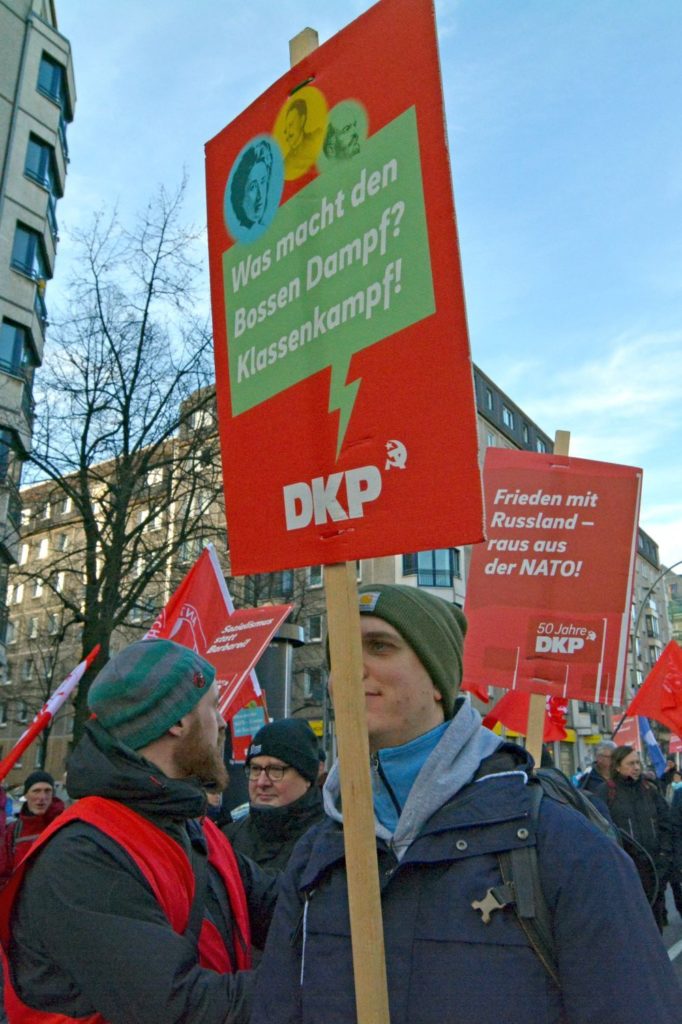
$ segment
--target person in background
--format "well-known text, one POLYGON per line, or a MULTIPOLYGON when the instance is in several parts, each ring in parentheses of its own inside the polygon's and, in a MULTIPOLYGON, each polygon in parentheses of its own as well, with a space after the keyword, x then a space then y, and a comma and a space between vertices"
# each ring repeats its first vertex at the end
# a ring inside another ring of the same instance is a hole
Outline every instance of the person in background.
POLYGON ((606 801, 607 797, 608 783, 611 777, 611 765, 613 753, 617 745, 614 741, 604 740, 595 747, 595 759, 592 768, 581 777, 578 783, 578 787, 587 791, 606 801))
POLYGON ((30 851, 34 843, 51 822, 57 818, 64 810, 64 803, 55 794, 55 785, 53 777, 47 771, 37 770, 28 775, 24 783, 24 802, 15 820, 7 824, 6 815, 6 792, 0 788, 0 884, 5 882, 14 869, 30 851))
POLYGON ((664 893, 673 860, 672 824, 669 809, 656 781, 644 777, 640 755, 634 748, 625 745, 615 748, 612 761, 612 777, 608 788, 607 802, 612 819, 623 835, 626 849, 633 858, 645 891, 650 894, 653 888, 657 888, 657 895, 652 900, 652 909, 660 931, 666 922, 664 893), (632 849, 627 842, 628 836, 636 845, 632 849), (651 878, 653 864, 655 879, 651 878))
POLYGON ((75 802, 44 831, 0 895, 0 936, 10 969, 5 980, 5 1000, 11 1024, 42 1020, 106 1021, 111 1024, 249 1024, 252 983, 250 944, 263 945, 276 897, 275 881, 250 861, 236 856, 224 835, 206 817, 206 789, 222 789, 228 780, 223 758, 225 724, 219 711, 214 667, 190 649, 163 638, 134 642, 106 664, 89 688, 88 705, 93 715, 69 761, 67 786, 75 802))
POLYGON ((677 911, 682 917, 682 773, 677 769, 673 774, 671 782, 672 797, 671 802, 671 814, 673 837, 673 866, 670 879, 673 896, 677 911))
MULTIPOLYGON (((390 1014, 392 1024, 549 1024, 598 1022, 680 1024, 680 989, 630 859, 617 845, 566 804, 543 797, 536 817, 531 813, 533 760, 524 750, 487 730, 468 699, 459 695, 466 621, 458 607, 417 587, 371 583, 360 588, 359 603, 363 677, 390 1014), (538 871, 550 922, 558 973, 552 976, 511 907, 494 900, 489 913, 481 906, 504 888, 498 852, 523 845, 537 850, 538 871)), ((355 995, 339 765, 334 763, 324 788, 326 819, 301 838, 282 877, 279 897, 257 980, 251 1024, 349 1024, 356 1019, 355 995)), ((330 693, 338 686, 332 669, 330 693)))
POLYGON ((320 767, 317 737, 304 719, 285 718, 263 726, 255 735, 248 750, 245 767, 249 791, 249 814, 223 828, 236 850, 248 856, 267 871, 277 872, 284 868, 298 839, 314 824, 324 818, 321 791, 317 783, 320 767))

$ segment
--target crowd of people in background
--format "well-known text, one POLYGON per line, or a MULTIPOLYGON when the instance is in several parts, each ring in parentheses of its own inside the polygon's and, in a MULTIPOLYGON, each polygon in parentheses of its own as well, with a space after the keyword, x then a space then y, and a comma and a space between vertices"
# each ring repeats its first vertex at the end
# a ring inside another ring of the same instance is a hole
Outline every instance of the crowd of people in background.
MULTIPOLYGON (((249 803, 232 814, 221 798, 228 781, 223 752, 225 725, 218 711, 214 668, 197 654, 168 640, 144 640, 117 654, 100 673, 89 690, 90 721, 67 766, 68 808, 57 795, 53 777, 41 769, 28 774, 17 813, 7 814, 5 791, 0 790, 0 941, 8 963, 4 995, 10 1024, 21 1024, 56 1013, 60 1020, 105 1020, 112 1024, 296 1024, 346 1024, 355 1018, 339 763, 326 775, 326 760, 308 723, 293 718, 270 722, 255 733, 245 758, 249 803)), ((609 822, 610 835, 545 791, 537 800, 533 761, 525 750, 485 729, 469 698, 459 694, 466 622, 459 608, 416 588, 377 584, 360 590, 363 669, 391 1020, 401 1024, 526 1022, 541 1005, 547 1024, 613 1019, 630 1024, 652 1016, 660 1024, 678 1022, 681 992, 659 935, 667 923, 665 892, 670 883, 677 911, 682 914, 682 776, 671 758, 660 780, 644 769, 638 750, 601 741, 590 770, 574 782, 609 822), (543 913, 551 923, 551 949, 544 949, 522 921, 521 877, 509 879, 502 852, 532 848, 543 913)))

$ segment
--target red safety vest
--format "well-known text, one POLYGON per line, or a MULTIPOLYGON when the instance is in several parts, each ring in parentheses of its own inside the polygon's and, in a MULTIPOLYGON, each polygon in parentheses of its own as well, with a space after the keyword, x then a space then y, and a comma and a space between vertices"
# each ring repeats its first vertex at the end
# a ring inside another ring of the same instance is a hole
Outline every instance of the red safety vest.
MULTIPOLYGON (((6 955, 9 949, 11 912, 26 869, 40 848, 57 831, 71 821, 80 820, 93 825, 120 845, 131 857, 149 884, 174 931, 180 935, 186 930, 194 897, 195 879, 189 859, 180 845, 162 830, 123 804, 100 797, 87 797, 79 800, 56 819, 41 835, 11 877, 0 897, 0 942, 6 955)), ((226 888, 234 921, 235 966, 231 964, 228 951, 218 930, 210 921, 203 920, 198 943, 198 959, 202 967, 221 973, 247 969, 251 966, 250 953, 250 929, 246 899, 235 855, 229 842, 210 820, 204 819, 203 828, 208 848, 208 861, 218 872, 226 888)), ((5 955, 2 961, 5 975, 5 1005, 10 1024, 65 1024, 75 1019, 62 1014, 45 1012, 25 1006, 13 988, 5 955)), ((108 1024, 100 1013, 77 1018, 78 1024, 108 1024)))

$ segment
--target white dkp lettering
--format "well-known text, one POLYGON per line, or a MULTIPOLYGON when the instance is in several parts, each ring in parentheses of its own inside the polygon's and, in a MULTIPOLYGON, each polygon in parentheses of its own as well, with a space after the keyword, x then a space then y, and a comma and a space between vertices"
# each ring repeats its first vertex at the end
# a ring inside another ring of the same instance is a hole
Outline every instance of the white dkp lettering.
POLYGON ((536 640, 535 651, 541 653, 553 653, 570 655, 583 648, 585 643, 584 639, 577 637, 553 636, 539 636, 536 640))
POLYGON ((313 522, 318 526, 330 521, 334 522, 364 517, 364 504, 375 500, 380 495, 382 487, 381 473, 376 466, 365 466, 342 473, 331 474, 328 478, 316 477, 309 483, 299 482, 284 486, 283 491, 286 525, 288 531, 305 528, 313 522), (345 479, 346 509, 339 497, 339 489, 345 479))

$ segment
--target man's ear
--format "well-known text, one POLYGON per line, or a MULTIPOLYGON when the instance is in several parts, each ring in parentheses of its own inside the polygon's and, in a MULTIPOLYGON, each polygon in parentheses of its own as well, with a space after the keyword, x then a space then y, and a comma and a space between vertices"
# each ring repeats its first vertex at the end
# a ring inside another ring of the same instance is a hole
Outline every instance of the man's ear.
POLYGON ((168 732, 169 733, 174 736, 181 736, 185 734, 189 723, 189 716, 185 715, 175 724, 169 727, 168 732))
POLYGON ((441 691, 433 684, 434 698, 435 702, 443 702, 443 695, 441 691))

